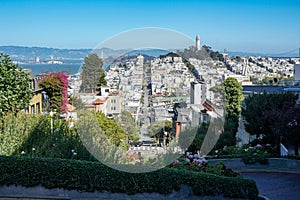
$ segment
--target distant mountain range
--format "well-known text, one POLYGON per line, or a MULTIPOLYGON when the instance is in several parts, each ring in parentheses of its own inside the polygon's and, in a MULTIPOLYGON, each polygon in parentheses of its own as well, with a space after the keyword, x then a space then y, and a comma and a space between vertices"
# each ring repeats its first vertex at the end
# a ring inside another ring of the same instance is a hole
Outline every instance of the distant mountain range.
MULTIPOLYGON (((131 56, 142 54, 143 55, 147 55, 151 57, 157 57, 160 55, 164 55, 172 51, 174 52, 177 50, 149 49, 126 49, 114 50, 109 48, 93 49, 60 49, 56 48, 36 47, 9 46, 0 46, 0 52, 7 54, 15 61, 24 61, 22 62, 34 61, 36 57, 40 57, 40 61, 44 61, 53 59, 58 60, 80 60, 85 58, 88 54, 92 52, 96 52, 102 58, 111 60, 120 56, 126 55, 131 56)), ((280 57, 298 57, 297 53, 282 56, 275 54, 248 53, 246 52, 228 52, 228 55, 233 56, 242 56, 240 57, 249 56, 259 56, 280 57)))
POLYGON ((39 57, 41 61, 42 60, 50 60, 51 58, 52 57, 59 60, 62 59, 81 59, 88 55, 91 50, 92 49, 61 49, 53 48, 37 47, 33 47, 11 46, 0 46, 0 52, 7 54, 13 59, 11 60, 22 61, 34 61, 36 57, 39 57))
POLYGON ((93 49, 60 49, 56 48, 36 47, 9 46, 0 46, 0 52, 7 54, 15 61, 34 61, 37 56, 41 61, 53 59, 57 60, 61 60, 84 59, 88 54, 92 52, 96 52, 100 57, 107 58, 111 57, 110 59, 116 58, 120 56, 125 55, 132 56, 141 54, 146 55, 153 57, 158 57, 159 55, 166 54, 170 52, 169 50, 155 49, 142 49, 138 50, 126 49, 114 50, 109 48, 93 49))

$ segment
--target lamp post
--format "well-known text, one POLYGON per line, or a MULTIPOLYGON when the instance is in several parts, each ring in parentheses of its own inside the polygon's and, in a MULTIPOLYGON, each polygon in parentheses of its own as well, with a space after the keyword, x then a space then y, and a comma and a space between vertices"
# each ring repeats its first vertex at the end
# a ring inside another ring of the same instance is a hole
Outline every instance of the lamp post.
POLYGON ((53 119, 52 119, 54 112, 52 111, 51 110, 49 114, 50 116, 50 124, 51 134, 53 134, 53 119))

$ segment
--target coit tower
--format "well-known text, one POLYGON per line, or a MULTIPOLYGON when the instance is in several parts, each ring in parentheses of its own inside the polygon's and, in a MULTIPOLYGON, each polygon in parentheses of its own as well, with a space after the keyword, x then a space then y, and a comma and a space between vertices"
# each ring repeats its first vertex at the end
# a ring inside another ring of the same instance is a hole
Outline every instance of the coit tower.
POLYGON ((200 50, 200 37, 198 34, 196 37, 196 51, 200 50))

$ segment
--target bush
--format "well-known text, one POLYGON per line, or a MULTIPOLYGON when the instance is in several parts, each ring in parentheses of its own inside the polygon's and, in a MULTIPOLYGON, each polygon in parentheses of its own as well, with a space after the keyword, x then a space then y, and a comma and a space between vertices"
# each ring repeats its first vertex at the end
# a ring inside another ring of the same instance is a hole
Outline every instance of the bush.
POLYGON ((60 158, 86 160, 92 160, 96 161, 86 149, 82 143, 78 134, 75 128, 69 128, 66 120, 57 118, 53 119, 53 133, 51 133, 50 122, 50 116, 46 115, 37 115, 33 116, 21 112, 15 115, 13 114, 8 114, 0 123, 0 155, 11 156, 11 155, 29 157, 39 157, 60 158))
POLYGON ((245 152, 242 157, 242 161, 246 164, 253 164, 257 163, 264 164, 268 164, 268 157, 270 157, 270 154, 266 152, 263 148, 259 147, 253 147, 255 148, 251 148, 245 149, 245 152))
POLYGON ((172 163, 169 167, 170 168, 181 170, 189 170, 197 172, 203 172, 213 174, 220 176, 236 177, 240 175, 239 174, 230 169, 225 166, 223 162, 220 162, 216 165, 215 166, 208 164, 206 159, 204 158, 200 158, 198 154, 193 154, 195 155, 190 155, 186 158, 183 158, 172 163))
POLYGON ((242 148, 240 148, 235 146, 225 147, 221 150, 217 150, 215 151, 216 155, 206 158, 242 158, 242 161, 246 164, 253 164, 257 163, 264 164, 268 164, 268 158, 271 157, 271 152, 273 148, 269 145, 261 146, 263 145, 258 144, 254 147, 246 145, 242 148))
POLYGON ((40 185, 47 188, 62 188, 70 190, 74 190, 91 192, 96 191, 133 194, 140 193, 153 193, 168 194, 174 191, 179 191, 182 185, 187 185, 191 187, 194 195, 218 195, 222 194, 226 197, 232 197, 252 199, 258 198, 258 191, 254 181, 238 177, 226 177, 190 171, 176 170, 165 168, 149 173, 128 173, 112 169, 100 163, 84 161, 57 159, 36 158, 14 157, 8 157, 0 156, 0 186, 8 185, 16 185, 20 186, 31 187, 40 185))
POLYGON ((20 149, 22 145, 22 144, 29 136, 34 129, 35 126, 37 125, 40 118, 35 116, 27 115, 24 113, 20 112, 16 114, 12 113, 9 113, 4 117, 0 120, 0 155, 4 155, 7 156, 12 155, 15 153, 16 149, 20 149))

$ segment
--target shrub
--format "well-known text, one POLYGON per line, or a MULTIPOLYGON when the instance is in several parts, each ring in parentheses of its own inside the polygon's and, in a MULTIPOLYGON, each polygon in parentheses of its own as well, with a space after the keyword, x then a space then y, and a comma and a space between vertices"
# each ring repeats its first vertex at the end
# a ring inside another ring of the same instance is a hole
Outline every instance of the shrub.
POLYGON ((261 146, 258 146, 250 148, 244 150, 245 152, 242 156, 242 161, 246 164, 253 164, 257 163, 264 164, 268 164, 268 157, 270 157, 270 154, 265 151, 261 146))
POLYGON ((125 193, 129 194, 144 193, 153 193, 168 194, 174 191, 179 191, 182 185, 187 185, 191 187, 194 195, 218 195, 222 194, 226 197, 232 197, 254 199, 258 198, 258 191, 254 181, 238 177, 226 177, 190 171, 176 170, 165 168, 148 173, 128 173, 112 169, 100 163, 94 162, 72 160, 37 158, 13 157, 6 157, 0 156, 0 186, 9 185, 15 185, 29 187, 40 185, 47 188, 62 188, 70 190, 86 191, 90 192, 95 191, 105 191, 115 193, 125 193))
POLYGON ((221 176, 235 177, 239 176, 239 174, 230 169, 225 166, 223 162, 220 162, 215 166, 208 164, 205 158, 200 158, 198 154, 193 154, 195 155, 190 155, 186 158, 183 158, 179 160, 174 161, 169 167, 170 168, 181 170, 189 170, 197 172, 204 172, 221 176))
POLYGON ((16 114, 12 113, 8 113, 0 122, 0 155, 4 155, 8 156, 14 154, 16 150, 21 148, 23 142, 28 139, 28 138, 30 134, 34 129, 40 119, 38 116, 35 116, 27 115, 21 112, 20 112, 16 114))
POLYGON ((68 121, 58 118, 53 120, 53 133, 51 133, 50 122, 50 117, 47 115, 38 115, 32 116, 21 112, 15 115, 13 114, 8 114, 3 121, 0 121, 0 155, 8 156, 13 155, 27 157, 38 157, 63 158, 85 160, 95 160, 83 145, 79 137, 75 128, 68 128, 68 121))
POLYGON ((235 146, 225 147, 221 150, 216 150, 215 153, 216 155, 212 157, 206 157, 209 158, 242 158, 242 161, 246 164, 253 164, 257 163, 264 164, 268 164, 268 158, 271 157, 271 153, 273 149, 270 145, 267 145, 263 146, 259 144, 258 143, 255 147, 246 145, 242 148, 240 148, 235 146))

